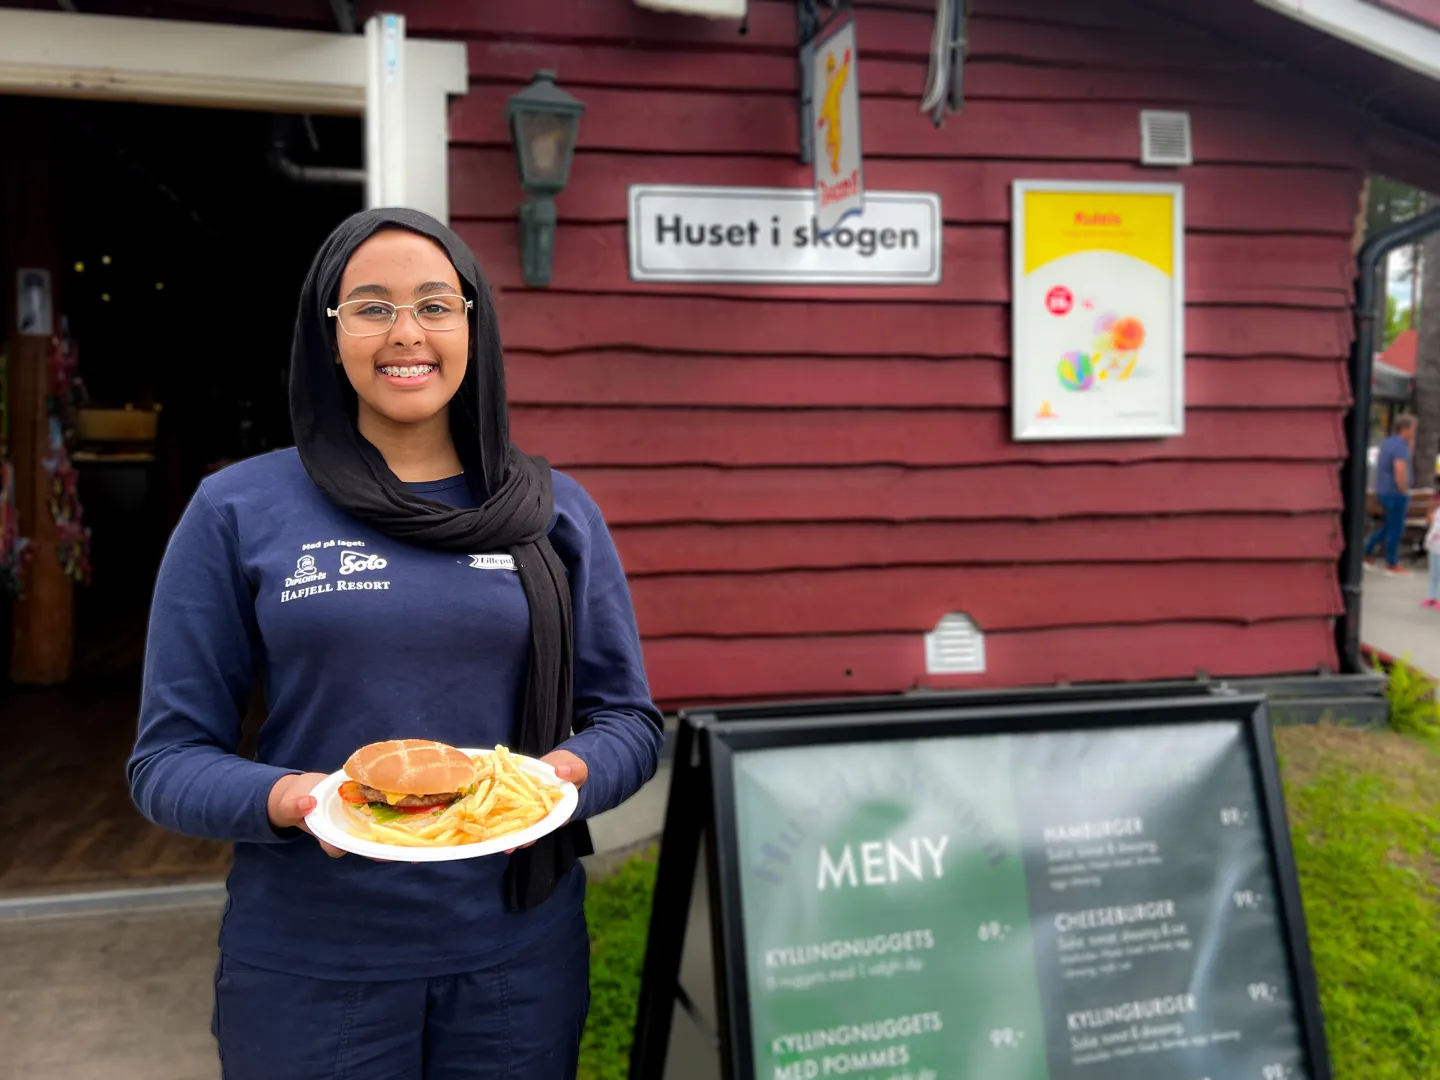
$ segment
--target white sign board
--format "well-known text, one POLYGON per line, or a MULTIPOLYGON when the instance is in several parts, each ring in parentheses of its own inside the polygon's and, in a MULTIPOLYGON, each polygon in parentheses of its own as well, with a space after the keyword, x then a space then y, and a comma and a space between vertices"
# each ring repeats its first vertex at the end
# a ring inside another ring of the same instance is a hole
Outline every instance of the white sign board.
POLYGON ((635 0, 636 6, 647 9, 717 19, 742 19, 746 16, 747 8, 746 0, 635 0))
POLYGON ((858 78, 858 60, 854 19, 846 17, 839 27, 815 44, 811 68, 812 129, 810 133, 819 229, 828 233, 843 219, 862 210, 865 203, 862 164, 858 78))
POLYGON ((940 196, 934 193, 870 192, 862 212, 826 235, 817 221, 814 193, 805 189, 635 185, 629 189, 629 236, 630 274, 633 281, 694 281, 788 284, 937 284, 941 279, 943 244, 940 196))

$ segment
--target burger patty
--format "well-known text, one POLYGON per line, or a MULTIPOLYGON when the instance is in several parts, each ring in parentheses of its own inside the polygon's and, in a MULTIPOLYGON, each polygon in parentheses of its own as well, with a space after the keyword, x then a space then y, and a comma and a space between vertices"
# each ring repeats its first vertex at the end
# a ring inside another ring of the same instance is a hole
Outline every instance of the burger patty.
MULTIPOLYGON (((456 792, 434 794, 408 795, 392 805, 403 807, 433 805, 452 801, 458 797, 456 792)), ((388 804, 388 800, 381 791, 365 785, 358 785, 360 794, 368 801, 388 804)))

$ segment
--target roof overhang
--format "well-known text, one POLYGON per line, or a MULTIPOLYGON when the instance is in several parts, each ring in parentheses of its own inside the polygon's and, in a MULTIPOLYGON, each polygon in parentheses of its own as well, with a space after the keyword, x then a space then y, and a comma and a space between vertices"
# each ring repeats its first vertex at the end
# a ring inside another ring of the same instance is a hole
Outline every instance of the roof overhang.
POLYGON ((1398 2, 1380 3, 1369 0, 1255 0, 1259 4, 1428 78, 1440 80, 1440 17, 1426 15, 1420 4, 1398 2))
POLYGON ((1387 403, 1409 403, 1413 398, 1415 387, 1414 376, 1392 367, 1377 358, 1373 363, 1371 376, 1372 400, 1387 403))
MULTIPOLYGON (((1230 51, 1235 70, 1289 85, 1293 93, 1284 95, 1286 110, 1334 125, 1339 138, 1358 138, 1368 169, 1431 191, 1440 192, 1440 11, 1435 0, 1134 0, 1141 7, 1172 18, 1180 29, 1199 33, 1230 51)), ((1256 102, 1256 108, 1281 107, 1279 98, 1256 102)))

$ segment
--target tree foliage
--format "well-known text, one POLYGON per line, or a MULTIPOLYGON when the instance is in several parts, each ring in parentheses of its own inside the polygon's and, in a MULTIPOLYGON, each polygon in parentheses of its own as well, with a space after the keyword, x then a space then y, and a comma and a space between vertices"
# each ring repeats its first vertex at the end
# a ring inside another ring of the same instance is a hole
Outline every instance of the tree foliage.
POLYGON ((1433 489, 1435 485, 1435 461, 1440 448, 1440 231, 1426 237, 1422 244, 1420 294, 1417 299, 1417 330, 1415 411, 1417 418, 1413 486, 1418 489, 1433 489))
MULTIPOLYGON (((1410 259, 1417 260, 1419 285, 1407 317, 1401 316, 1386 289, 1385 318, 1379 348, 1386 348, 1404 326, 1401 322, 1418 328, 1415 407, 1417 422, 1412 486, 1426 490, 1435 487, 1434 464, 1440 445, 1440 233, 1433 233, 1410 251, 1410 259)), ((1388 177, 1371 176, 1365 215, 1366 237, 1422 213, 1437 203, 1425 192, 1388 177)))
POLYGON ((1400 308, 1395 297, 1387 294, 1385 306, 1385 318, 1381 350, 1388 348, 1399 334, 1410 327, 1411 317, 1411 308, 1400 308))
POLYGON ((1389 226, 1412 218, 1424 210, 1424 193, 1413 187, 1387 177, 1375 175, 1370 178, 1365 224, 1365 234, 1367 238, 1389 226))

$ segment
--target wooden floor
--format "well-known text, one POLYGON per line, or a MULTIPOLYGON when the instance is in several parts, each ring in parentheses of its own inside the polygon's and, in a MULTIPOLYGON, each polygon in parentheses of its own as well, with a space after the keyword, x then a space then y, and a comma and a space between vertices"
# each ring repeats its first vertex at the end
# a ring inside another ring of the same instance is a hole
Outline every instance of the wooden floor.
POLYGON ((0 821, 0 896, 215 880, 222 880, 230 864, 230 845, 190 839, 153 827, 140 816, 130 799, 124 767, 134 740, 139 680, 133 669, 99 677, 86 677, 64 688, 36 690, 0 687, 0 821))

